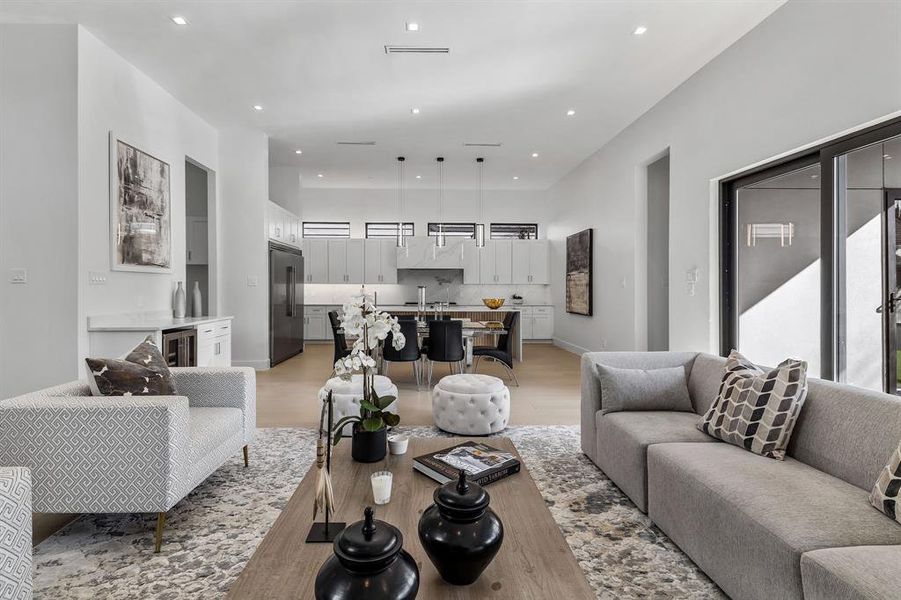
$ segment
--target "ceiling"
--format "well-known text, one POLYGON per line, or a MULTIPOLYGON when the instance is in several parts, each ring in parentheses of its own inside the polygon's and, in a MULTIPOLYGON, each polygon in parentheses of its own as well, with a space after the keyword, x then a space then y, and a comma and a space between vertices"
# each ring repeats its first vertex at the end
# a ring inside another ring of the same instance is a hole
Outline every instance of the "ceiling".
POLYGON ((545 190, 782 4, 782 0, 633 1, 517 1, 413 2, 353 1, 307 2, 269 1, 7 1, 0 2, 0 22, 78 22, 215 126, 249 125, 271 135, 270 164, 298 166, 305 187, 394 187, 396 155, 406 156, 408 186, 433 187, 436 179, 435 156, 445 156, 447 187, 472 188, 476 183, 475 157, 485 156, 485 188, 545 190), (449 46, 449 54, 385 54, 384 45, 449 46), (468 148, 464 142, 503 143, 500 148, 468 148), (376 141, 375 146, 340 146, 337 141, 376 141), (172 16, 183 15, 190 24, 181 27, 170 21, 172 16), (405 31, 406 20, 421 24, 420 32, 405 31), (632 35, 637 26, 648 27, 644 35, 632 35))

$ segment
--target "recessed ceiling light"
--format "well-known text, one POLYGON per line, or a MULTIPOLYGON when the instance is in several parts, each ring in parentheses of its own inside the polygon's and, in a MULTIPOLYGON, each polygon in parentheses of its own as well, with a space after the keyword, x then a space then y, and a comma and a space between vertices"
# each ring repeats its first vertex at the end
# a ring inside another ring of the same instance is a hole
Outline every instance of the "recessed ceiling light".
POLYGON ((415 107, 411 108, 411 113, 415 115, 418 114, 420 114, 420 110, 418 107, 415 107))
POLYGON ((566 113, 567 116, 574 116, 575 114, 575 110, 571 109, 568 109, 566 113))
POLYGON ((519 176, 513 176, 513 180, 518 180, 519 178, 519 176))
POLYGON ((539 153, 535 152, 534 151, 531 155, 532 158, 537 158, 539 157, 539 153))
POLYGON ((816 174, 812 174, 811 176, 810 174, 810 178, 815 179, 816 179, 820 176, 816 174))
POLYGON ((642 35, 647 32, 647 27, 643 26, 639 26, 633 31, 633 35, 642 35))
POLYGON ((187 19, 181 16, 174 16, 171 18, 174 23, 181 26, 187 25, 188 23, 187 19))
POLYGON ((416 175, 415 177, 416 179, 420 179, 423 177, 420 175, 416 175))
POLYGON ((301 149, 297 149, 296 151, 295 149, 295 154, 300 155, 302 154, 302 150, 301 149))
POLYGON ((411 22, 409 21, 405 23, 405 27, 406 31, 415 32, 419 31, 420 27, 419 23, 415 22, 411 22))
POLYGON ((261 111, 263 110, 263 106, 259 105, 255 105, 254 104, 253 109, 257 111, 261 111))
POLYGON ((322 178, 325 176, 321 173, 320 173, 318 174, 317 175, 318 178, 322 178))

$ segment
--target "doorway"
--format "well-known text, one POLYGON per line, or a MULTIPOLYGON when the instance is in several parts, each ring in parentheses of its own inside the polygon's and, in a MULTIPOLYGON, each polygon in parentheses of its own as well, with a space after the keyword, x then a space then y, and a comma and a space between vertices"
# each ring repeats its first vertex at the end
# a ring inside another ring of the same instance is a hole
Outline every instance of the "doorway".
POLYGON ((647 350, 652 351, 664 351, 669 349, 669 259, 670 172, 669 155, 667 154, 646 166, 647 214, 647 350))
POLYGON ((211 283, 211 264, 215 264, 213 260, 214 236, 212 226, 211 214, 215 209, 215 194, 214 173, 186 157, 185 164, 185 200, 186 272, 187 316, 196 317, 205 316, 216 313, 215 306, 211 301, 211 291, 215 289, 211 283), (195 292, 199 294, 200 306, 195 308, 195 292))

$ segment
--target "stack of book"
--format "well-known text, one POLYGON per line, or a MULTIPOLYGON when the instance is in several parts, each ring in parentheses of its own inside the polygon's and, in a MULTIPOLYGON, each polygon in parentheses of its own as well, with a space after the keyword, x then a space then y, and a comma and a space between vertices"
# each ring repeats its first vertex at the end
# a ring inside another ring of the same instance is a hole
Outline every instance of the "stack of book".
POLYGON ((442 484, 458 478, 460 469, 467 471, 467 479, 483 486, 519 472, 520 462, 514 455, 494 448, 484 443, 469 441, 449 448, 413 458, 413 468, 421 473, 442 484))

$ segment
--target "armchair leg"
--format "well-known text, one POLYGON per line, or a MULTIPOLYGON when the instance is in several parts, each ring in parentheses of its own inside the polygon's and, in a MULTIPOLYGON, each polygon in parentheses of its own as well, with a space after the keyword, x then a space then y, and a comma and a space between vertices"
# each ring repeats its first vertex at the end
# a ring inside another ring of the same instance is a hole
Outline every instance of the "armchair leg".
POLYGON ((247 445, 246 444, 243 448, 244 467, 248 467, 249 465, 249 450, 247 445))
POLYGON ((155 540, 154 553, 160 553, 161 549, 163 533, 165 525, 166 519, 166 512, 158 512, 157 515, 157 522, 155 536, 155 540))

